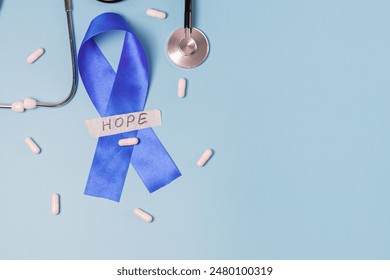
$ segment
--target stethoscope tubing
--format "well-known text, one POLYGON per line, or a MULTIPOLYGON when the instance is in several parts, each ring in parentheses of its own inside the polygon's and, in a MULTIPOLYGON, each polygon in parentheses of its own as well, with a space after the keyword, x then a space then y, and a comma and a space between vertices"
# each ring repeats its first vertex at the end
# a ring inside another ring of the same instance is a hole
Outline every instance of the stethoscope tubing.
MULTIPOLYGON (((71 0, 65 0, 65 8, 67 19, 68 32, 71 57, 72 73, 72 85, 69 93, 67 97, 61 101, 57 102, 43 102, 37 101, 37 107, 59 107, 67 104, 74 96, 76 92, 77 88, 77 77, 78 77, 77 73, 76 54, 74 38, 74 30, 72 16, 72 4, 71 0)), ((0 108, 6 108, 11 109, 13 104, 0 104, 0 108)))

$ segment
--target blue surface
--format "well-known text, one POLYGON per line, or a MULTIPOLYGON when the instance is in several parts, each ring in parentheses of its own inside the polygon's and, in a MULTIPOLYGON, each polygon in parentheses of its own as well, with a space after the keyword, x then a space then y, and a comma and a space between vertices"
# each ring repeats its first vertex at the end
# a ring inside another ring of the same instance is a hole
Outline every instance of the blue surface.
MULTIPOLYGON (((207 34, 211 45, 210 55, 204 64, 194 70, 183 70, 174 66, 166 57, 165 46, 169 35, 183 24, 182 1, 130 0, 110 5, 91 0, 73 0, 77 44, 78 48, 91 19, 103 12, 117 12, 125 16, 147 51, 151 72, 151 83, 146 109, 160 109, 163 114, 163 127, 154 129, 184 175, 180 179, 151 195, 131 167, 120 203, 83 195, 96 143, 83 126, 83 119, 98 117, 81 82, 76 96, 69 105, 59 109, 39 109, 22 114, 0 109, 2 135, 0 141, 0 259, 390 259, 390 132, 389 128, 390 80, 390 2, 385 0, 275 1, 247 1, 196 0, 194 24, 207 34), (215 149, 215 155, 205 168, 198 168, 195 163, 206 147, 215 149), (132 214, 134 207, 140 207, 155 215, 155 221, 149 225, 132 214), (25 136, 32 136, 43 149, 40 155, 33 155, 23 143, 25 136), (52 217, 50 211, 52 192, 61 194, 61 215, 52 217), (166 11, 169 17, 163 21, 145 16, 145 10, 152 7, 166 11), (188 79, 187 98, 177 99, 177 82, 182 76, 188 79)), ((0 26, 1 102, 13 102, 28 96, 41 100, 57 101, 69 93, 71 77, 65 13, 62 1, 3 0, 0 9, 0 26), (32 66, 24 62, 27 55, 42 45, 47 53, 32 66)), ((98 41, 112 64, 117 65, 122 34, 114 33, 98 41)))

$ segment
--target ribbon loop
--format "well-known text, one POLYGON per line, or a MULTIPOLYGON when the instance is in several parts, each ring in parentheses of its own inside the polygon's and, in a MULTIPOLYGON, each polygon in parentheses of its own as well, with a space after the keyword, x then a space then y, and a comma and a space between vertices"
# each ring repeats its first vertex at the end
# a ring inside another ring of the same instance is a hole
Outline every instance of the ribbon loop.
MULTIPOLYGON (((114 13, 105 13, 96 17, 91 23, 80 48, 78 57, 80 74, 85 87, 92 102, 99 113, 103 117, 142 111, 144 110, 149 83, 148 65, 143 48, 123 17, 114 13), (121 30, 125 32, 124 42, 118 69, 116 73, 95 42, 94 37, 113 30, 121 30)), ((149 191, 153 192, 166 185, 182 175, 152 129, 148 128, 99 138, 84 194, 119 201, 130 163, 131 163, 149 191), (134 137, 139 138, 139 144, 133 147, 121 147, 117 144, 119 139, 134 137)))

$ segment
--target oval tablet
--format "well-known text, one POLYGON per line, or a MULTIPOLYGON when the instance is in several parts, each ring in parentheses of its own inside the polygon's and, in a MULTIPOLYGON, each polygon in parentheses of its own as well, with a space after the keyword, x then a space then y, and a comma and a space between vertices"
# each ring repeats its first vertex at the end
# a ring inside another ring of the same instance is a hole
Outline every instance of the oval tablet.
POLYGON ((165 12, 154 9, 149 9, 145 11, 148 16, 154 17, 160 19, 164 19, 168 16, 167 15, 165 12))
POLYGON ((180 80, 179 78, 178 87, 178 97, 183 98, 185 97, 186 91, 186 79, 182 78, 180 80))
POLYGON ((36 61, 39 57, 43 55, 45 51, 44 50, 43 48, 38 48, 38 49, 28 56, 26 60, 27 60, 27 63, 31 64, 36 61))
POLYGON ((40 148, 31 137, 27 137, 25 140, 26 145, 27 145, 34 154, 38 154, 42 151, 41 150, 40 148))
POLYGON ((150 223, 153 221, 153 217, 151 215, 139 208, 135 208, 134 210, 134 214, 142 219, 147 222, 150 223))
POLYGON ((199 167, 203 167, 212 156, 213 155, 213 151, 212 150, 208 148, 209 149, 206 149, 197 162, 197 164, 199 167))
POLYGON ((59 199, 59 195, 58 193, 54 193, 53 195, 52 193, 52 202, 51 213, 54 215, 58 215, 60 211, 59 199))
POLYGON ((119 145, 122 146, 130 146, 137 145, 139 142, 138 138, 127 138, 125 139, 120 139, 118 142, 119 145))

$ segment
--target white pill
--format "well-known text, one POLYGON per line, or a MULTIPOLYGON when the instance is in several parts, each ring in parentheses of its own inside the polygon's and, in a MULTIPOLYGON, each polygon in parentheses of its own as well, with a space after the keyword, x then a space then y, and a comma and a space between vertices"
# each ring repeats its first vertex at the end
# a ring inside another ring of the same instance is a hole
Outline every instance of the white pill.
POLYGON ((206 149, 197 162, 197 164, 199 167, 203 167, 211 157, 213 155, 213 151, 210 149, 206 149))
POLYGON ((24 108, 25 109, 35 109, 37 106, 37 101, 31 98, 25 98, 23 102, 24 108))
POLYGON ((122 139, 118 141, 118 144, 121 146, 130 146, 137 145, 139 142, 138 138, 125 138, 127 139, 122 139))
POLYGON ((134 211, 135 215, 139 217, 145 221, 151 223, 153 221, 153 217, 152 216, 141 209, 139 208, 135 208, 134 211))
POLYGON ((167 15, 165 12, 154 9, 147 9, 146 12, 147 15, 153 17, 160 19, 164 19, 168 16, 167 15))
POLYGON ((186 79, 182 78, 180 80, 179 78, 178 87, 178 97, 183 98, 185 97, 186 91, 186 79))
POLYGON ((25 140, 26 145, 27 145, 34 154, 39 154, 41 151, 40 147, 37 145, 31 137, 27 137, 25 140))
POLYGON ((39 57, 43 55, 45 51, 44 50, 43 48, 38 48, 38 49, 28 56, 26 60, 27 60, 27 63, 31 64, 36 61, 39 57))
POLYGON ((54 215, 58 215, 60 212, 60 200, 59 195, 58 193, 54 193, 53 195, 52 193, 52 202, 51 213, 54 215))
POLYGON ((21 101, 16 102, 12 103, 11 108, 14 112, 24 112, 24 103, 21 101))

